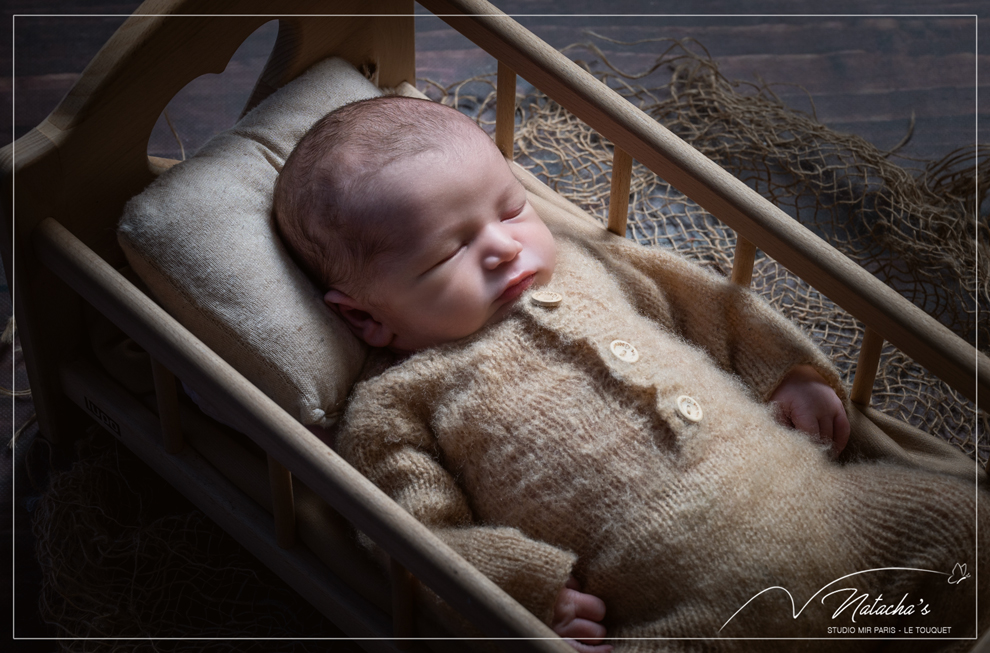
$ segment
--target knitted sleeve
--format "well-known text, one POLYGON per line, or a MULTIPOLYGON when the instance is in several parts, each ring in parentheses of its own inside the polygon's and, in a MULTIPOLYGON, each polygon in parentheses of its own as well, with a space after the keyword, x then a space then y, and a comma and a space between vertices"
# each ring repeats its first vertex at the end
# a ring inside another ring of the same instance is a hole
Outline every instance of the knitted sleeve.
POLYGON ((468 561, 545 623, 550 624, 556 598, 569 576, 576 560, 575 554, 527 537, 519 529, 475 523, 467 497, 455 479, 439 462, 440 452, 424 416, 420 414, 414 399, 424 389, 411 387, 403 383, 391 383, 388 374, 356 386, 338 436, 338 451, 345 459, 468 561))
POLYGON ((640 312, 705 349, 720 366, 739 375, 761 400, 766 401, 786 374, 796 365, 811 364, 833 388, 841 399, 845 400, 846 392, 835 367, 803 332, 753 292, 712 273, 668 250, 644 247, 627 240, 609 239, 606 249, 620 271, 619 276, 640 312))

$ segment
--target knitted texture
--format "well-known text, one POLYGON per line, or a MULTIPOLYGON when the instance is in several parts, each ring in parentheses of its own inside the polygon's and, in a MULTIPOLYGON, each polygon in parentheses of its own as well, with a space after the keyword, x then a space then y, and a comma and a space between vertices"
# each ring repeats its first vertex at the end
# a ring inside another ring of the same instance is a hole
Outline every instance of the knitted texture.
MULTIPOLYGON (((869 461, 835 463, 808 436, 778 425, 764 401, 794 364, 811 364, 845 397, 835 370, 807 338, 755 296, 667 251, 644 248, 596 228, 556 222, 554 206, 531 196, 558 241, 558 267, 548 287, 564 296, 555 308, 534 305, 528 292, 505 319, 465 339, 415 354, 354 388, 337 441, 341 455, 541 619, 549 621, 556 597, 570 572, 607 605, 606 626, 618 650, 656 650, 661 644, 626 637, 702 637, 714 640, 666 640, 661 647, 673 650, 793 649, 794 642, 752 642, 738 637, 829 637, 828 626, 949 626, 954 637, 974 634, 974 579, 947 584, 956 562, 973 569, 975 490, 971 483, 948 476, 869 461), (822 594, 850 587, 884 603, 928 603, 930 616, 851 615, 851 607, 832 617, 849 593, 822 594), (692 396, 703 412, 698 422, 681 411, 680 396, 692 396), (858 573, 893 565, 926 570, 858 573), (761 591, 776 585, 789 591, 800 614, 796 619, 784 590, 761 591), (634 346, 638 360, 621 347, 614 353, 616 339, 634 346), (821 592, 831 581, 859 573, 821 592)), ((875 650, 878 639, 847 641, 850 650, 875 650)), ((834 650, 835 640, 803 642, 814 650, 834 650)))

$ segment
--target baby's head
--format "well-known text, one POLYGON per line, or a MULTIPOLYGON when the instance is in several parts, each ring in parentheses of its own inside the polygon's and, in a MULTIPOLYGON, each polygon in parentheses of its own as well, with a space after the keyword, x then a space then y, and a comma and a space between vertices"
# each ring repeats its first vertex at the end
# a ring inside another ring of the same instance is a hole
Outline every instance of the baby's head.
POLYGON ((431 101, 391 96, 349 104, 325 116, 305 135, 286 162, 276 184, 274 209, 281 236, 296 260, 326 289, 325 301, 338 312, 356 335, 372 346, 412 351, 462 338, 503 317, 526 288, 548 282, 556 264, 554 238, 527 201, 526 192, 486 133, 462 113, 431 101))

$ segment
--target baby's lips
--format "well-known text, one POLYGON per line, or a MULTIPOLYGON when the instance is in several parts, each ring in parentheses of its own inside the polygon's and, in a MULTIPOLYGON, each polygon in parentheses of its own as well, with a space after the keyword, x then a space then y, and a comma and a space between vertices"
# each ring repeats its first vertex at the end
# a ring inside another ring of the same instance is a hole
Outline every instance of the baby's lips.
POLYGON ((512 280, 503 292, 499 295, 498 300, 505 302, 510 302, 516 299, 530 287, 535 280, 535 273, 528 272, 512 280))

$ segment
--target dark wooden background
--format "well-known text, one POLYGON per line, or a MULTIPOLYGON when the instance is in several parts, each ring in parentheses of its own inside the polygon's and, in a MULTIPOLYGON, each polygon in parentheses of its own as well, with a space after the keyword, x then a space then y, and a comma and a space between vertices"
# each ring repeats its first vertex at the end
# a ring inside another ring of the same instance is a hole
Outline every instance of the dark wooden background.
MULTIPOLYGON (((556 48, 590 39, 589 31, 627 41, 658 37, 693 37, 706 46, 729 79, 752 79, 757 75, 772 83, 802 85, 813 98, 820 119, 830 126, 860 134, 881 147, 893 146, 903 137, 912 113, 916 116, 916 133, 907 153, 936 157, 952 147, 973 144, 977 127, 977 38, 979 2, 914 0, 865 3, 844 1, 830 3, 827 16, 811 13, 820 3, 763 1, 741 4, 720 0, 696 1, 689 5, 668 0, 621 0, 607 3, 569 2, 570 15, 559 15, 559 5, 545 0, 506 0, 497 4, 556 48)), ((8 17, 13 14, 13 48, 4 48, 0 58, 15 75, 0 82, 0 95, 15 99, 13 111, 0 117, 3 145, 33 127, 54 107, 105 40, 139 2, 36 2, 8 0, 8 17)), ((175 98, 168 108, 187 149, 194 149, 211 134, 230 125, 237 116, 255 75, 263 64, 277 29, 269 22, 244 44, 224 73, 198 79, 175 98)), ((494 69, 494 60, 433 16, 417 8, 417 75, 446 83, 494 69)), ((615 63, 632 70, 652 62, 660 46, 652 42, 626 47, 601 43, 615 63)), ((149 146, 162 154, 179 152, 163 121, 149 146)), ((810 107, 801 89, 780 87, 782 97, 801 109, 810 107)))
MULTIPOLYGON (((661 37, 694 38, 706 46, 728 78, 750 80, 757 76, 780 86, 777 93, 794 108, 810 109, 809 93, 821 121, 837 129, 856 133, 886 150, 903 138, 914 115, 915 135, 902 154, 935 159, 955 149, 987 141, 990 109, 978 107, 979 92, 990 86, 990 58, 976 51, 987 52, 990 3, 973 0, 902 0, 811 2, 776 0, 729 1, 617 0, 606 2, 575 0, 564 5, 548 0, 498 0, 494 3, 556 48, 591 39, 590 32, 625 41, 661 37)), ((6 39, 0 48, 0 64, 9 75, 0 81, 0 94, 11 110, 0 114, 0 146, 26 133, 54 108, 99 48, 139 2, 8 0, 2 4, 6 39)), ((0 466, 0 498, 3 504, 0 555, 8 565, 13 542, 16 581, 14 615, 18 650, 55 650, 54 642, 19 639, 47 636, 36 615, 38 573, 29 530, 30 508, 37 493, 25 474, 24 455, 36 434, 36 427, 26 430, 14 451, 4 446, 0 466)), ((223 74, 203 76, 175 97, 168 109, 188 154, 235 120, 275 38, 275 23, 268 23, 246 41, 223 74)), ((417 6, 417 75, 445 84, 495 69, 495 60, 417 6)), ((622 46, 598 42, 615 64, 632 71, 651 63, 659 51, 656 43, 622 46)), ((0 403, 3 443, 34 411, 29 399, 0 403)), ((23 365, 14 347, 4 348, 0 386, 26 387, 23 365)), ((149 142, 150 154, 179 158, 179 147, 162 119, 149 142)), ((7 291, 0 294, 0 317, 5 324, 12 311, 7 291)), ((2 591, 1 613, 11 593, 2 591)))

